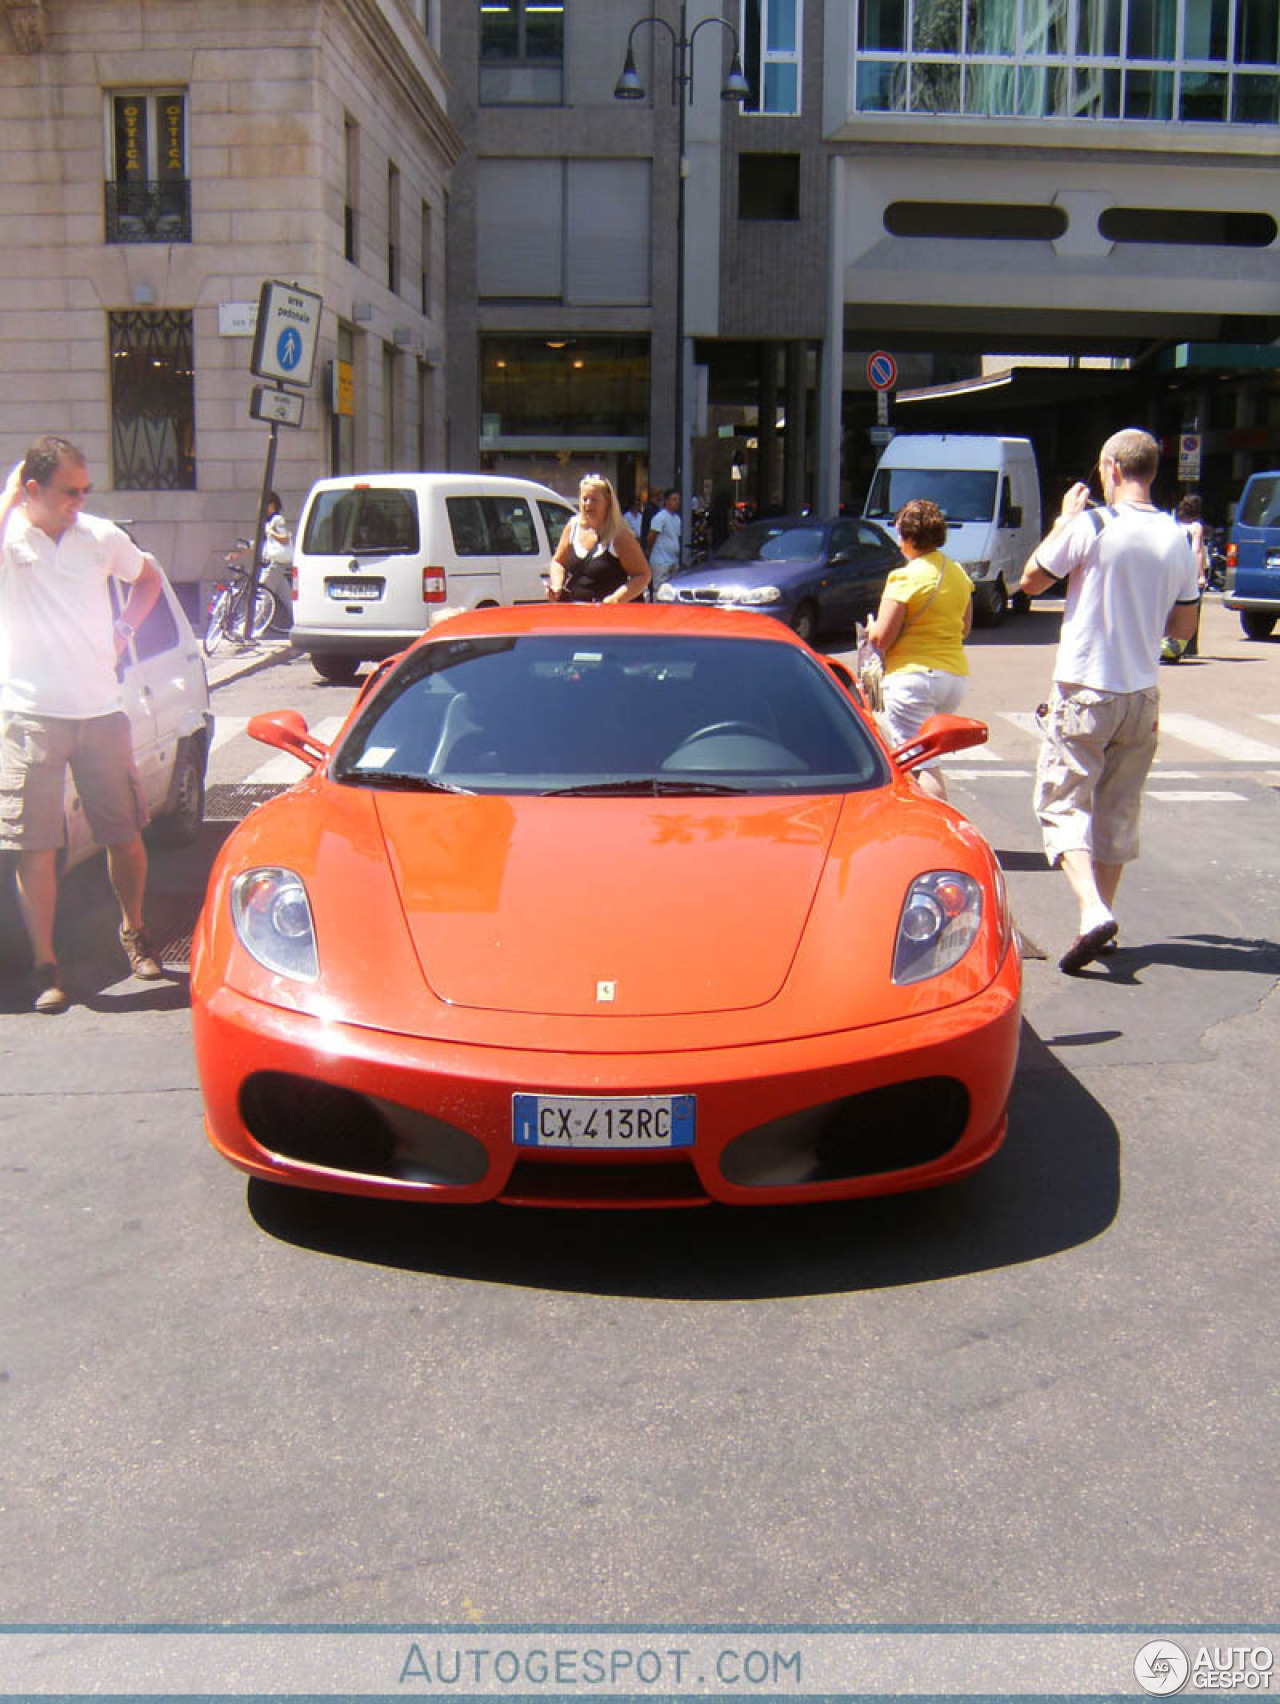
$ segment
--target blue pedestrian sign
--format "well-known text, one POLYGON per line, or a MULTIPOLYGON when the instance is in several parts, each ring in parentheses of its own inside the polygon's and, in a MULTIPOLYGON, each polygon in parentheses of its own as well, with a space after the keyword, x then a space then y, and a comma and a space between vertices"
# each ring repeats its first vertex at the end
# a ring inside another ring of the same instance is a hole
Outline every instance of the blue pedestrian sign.
POLYGON ((298 286, 274 281, 262 284, 250 368, 255 377, 307 387, 311 384, 322 304, 321 296, 298 286))
POLYGON ((296 369, 301 358, 303 347, 301 335, 295 327, 289 325, 280 335, 277 341, 277 358, 280 366, 288 373, 292 374, 296 369))

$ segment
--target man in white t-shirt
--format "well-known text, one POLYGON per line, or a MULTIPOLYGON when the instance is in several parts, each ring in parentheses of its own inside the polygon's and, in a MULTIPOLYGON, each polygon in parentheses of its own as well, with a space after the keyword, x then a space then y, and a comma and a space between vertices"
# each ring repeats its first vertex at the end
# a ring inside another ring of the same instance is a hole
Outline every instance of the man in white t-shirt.
POLYGON ((679 512, 681 498, 678 489, 672 488, 665 492, 662 506, 653 515, 646 544, 651 569, 654 591, 679 566, 681 527, 679 512))
POLYGON ((1064 496, 1060 516, 1025 566, 1020 589, 1029 596, 1065 581, 1066 598, 1052 692, 1037 769, 1035 804, 1050 865, 1061 864, 1079 908, 1078 934, 1059 963, 1072 975, 1111 947, 1119 930, 1112 908, 1124 864, 1136 858, 1142 793, 1158 741, 1160 647, 1163 636, 1187 640, 1195 630, 1200 598, 1195 562, 1181 527, 1151 503, 1150 490, 1159 466, 1159 445, 1147 432, 1129 428, 1107 439, 1098 461, 1106 508, 1089 508, 1089 488, 1078 482, 1064 496))
POLYGON ((84 455, 68 440, 51 435, 38 441, 11 475, 0 500, 0 851, 16 852, 18 893, 36 962, 34 1009, 47 1013, 64 1011, 68 1002, 54 952, 58 852, 64 839, 63 789, 69 764, 91 832, 107 850, 108 870, 122 913, 120 938, 134 974, 153 980, 164 974, 146 937, 142 915, 148 862, 141 834, 147 815, 132 755, 131 732, 116 672, 118 660, 161 592, 159 570, 114 523, 80 513, 90 488, 84 455), (114 577, 132 588, 119 618, 113 622, 108 582, 114 577))

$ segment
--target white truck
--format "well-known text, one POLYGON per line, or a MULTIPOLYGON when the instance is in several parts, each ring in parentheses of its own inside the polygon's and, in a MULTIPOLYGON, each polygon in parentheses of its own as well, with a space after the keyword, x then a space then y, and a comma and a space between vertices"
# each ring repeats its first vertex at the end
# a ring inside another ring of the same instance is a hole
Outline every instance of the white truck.
POLYGON ((898 434, 887 444, 880 458, 864 508, 865 517, 890 525, 905 502, 924 497, 936 503, 948 521, 946 554, 965 567, 974 583, 974 619, 983 626, 1001 622, 1011 601, 1017 609, 1026 605, 1017 588, 1025 562, 1042 537, 1039 478, 1033 446, 1028 439, 960 434, 898 434))

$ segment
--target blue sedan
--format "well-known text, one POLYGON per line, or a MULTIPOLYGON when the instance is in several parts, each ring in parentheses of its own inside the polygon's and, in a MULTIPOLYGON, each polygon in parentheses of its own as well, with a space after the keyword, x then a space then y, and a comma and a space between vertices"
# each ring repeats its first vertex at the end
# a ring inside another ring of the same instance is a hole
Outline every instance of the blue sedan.
POLYGON ((891 536, 875 523, 855 518, 821 519, 797 516, 757 520, 741 528, 701 564, 675 572, 657 589, 657 601, 710 605, 769 614, 789 624, 805 642, 812 642, 822 630, 843 629, 851 639, 855 623, 877 608, 888 574, 904 560, 891 536))

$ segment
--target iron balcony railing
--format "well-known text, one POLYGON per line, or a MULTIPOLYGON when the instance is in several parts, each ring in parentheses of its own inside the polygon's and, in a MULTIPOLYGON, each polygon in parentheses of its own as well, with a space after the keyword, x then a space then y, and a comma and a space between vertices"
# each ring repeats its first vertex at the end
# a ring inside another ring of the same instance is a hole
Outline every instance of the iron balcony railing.
POLYGON ((192 241, 191 218, 191 186, 189 180, 171 179, 160 181, 106 181, 105 186, 106 242, 111 243, 187 243, 192 241))

